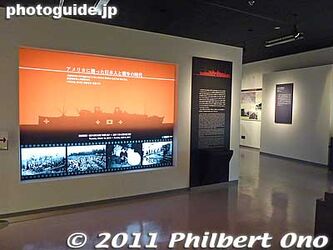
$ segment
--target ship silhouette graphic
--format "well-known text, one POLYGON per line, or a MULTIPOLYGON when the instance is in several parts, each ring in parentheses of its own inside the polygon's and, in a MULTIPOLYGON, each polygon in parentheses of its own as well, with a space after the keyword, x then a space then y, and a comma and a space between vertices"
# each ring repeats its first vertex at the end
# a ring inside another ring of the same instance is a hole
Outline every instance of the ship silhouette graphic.
POLYGON ((138 128, 142 127, 149 128, 153 128, 163 126, 164 117, 154 116, 149 116, 145 114, 130 114, 125 111, 123 111, 118 107, 116 107, 113 113, 106 113, 102 111, 100 107, 95 107, 94 111, 84 110, 80 110, 78 116, 68 116, 64 114, 60 116, 56 117, 46 116, 39 116, 38 123, 37 127, 44 129, 62 129, 75 128, 77 127, 82 129, 89 128, 111 128, 115 127, 122 128, 138 128))

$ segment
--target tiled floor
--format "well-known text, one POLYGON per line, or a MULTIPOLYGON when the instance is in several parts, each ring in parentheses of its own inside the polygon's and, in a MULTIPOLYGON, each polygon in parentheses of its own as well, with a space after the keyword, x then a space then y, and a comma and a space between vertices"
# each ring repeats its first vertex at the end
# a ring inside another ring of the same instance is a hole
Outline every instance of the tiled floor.
MULTIPOLYGON (((224 233, 235 235, 255 235, 269 232, 277 239, 287 232, 294 232, 302 234, 312 234, 314 227, 315 199, 323 196, 324 191, 333 191, 333 177, 326 169, 294 161, 261 155, 256 150, 241 148, 241 176, 238 186, 234 184, 214 187, 206 189, 164 194, 153 197, 113 203, 107 206, 103 206, 67 214, 13 223, 0 231, 0 250, 22 249, 27 250, 55 250, 66 249, 66 238, 72 233, 77 231, 86 233, 90 241, 84 249, 94 249, 93 245, 97 242, 96 235, 101 232, 109 232, 113 234, 121 232, 140 232, 144 235, 149 232, 159 232, 158 249, 165 249, 171 233, 180 231, 202 234, 206 231, 224 233)), ((272 249, 280 249, 275 241, 272 249)), ((142 243, 147 242, 147 237, 142 237, 142 243)))

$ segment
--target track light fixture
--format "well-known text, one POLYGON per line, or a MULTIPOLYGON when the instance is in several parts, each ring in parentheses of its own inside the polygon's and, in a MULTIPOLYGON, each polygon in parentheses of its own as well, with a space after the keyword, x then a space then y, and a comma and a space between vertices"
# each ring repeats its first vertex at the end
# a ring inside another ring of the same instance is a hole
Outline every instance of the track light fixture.
POLYGON ((299 32, 296 26, 295 25, 295 29, 294 33, 278 38, 270 40, 265 42, 265 46, 266 48, 270 48, 275 46, 284 44, 300 40, 304 39, 304 34, 303 32, 299 32))

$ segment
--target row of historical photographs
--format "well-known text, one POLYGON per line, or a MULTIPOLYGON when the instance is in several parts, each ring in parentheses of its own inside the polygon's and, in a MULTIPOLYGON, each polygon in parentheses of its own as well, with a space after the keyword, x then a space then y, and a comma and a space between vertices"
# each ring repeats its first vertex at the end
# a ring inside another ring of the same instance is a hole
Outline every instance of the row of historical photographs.
POLYGON ((107 172, 131 170, 155 167, 172 166, 173 160, 173 152, 172 141, 162 142, 134 143, 107 145, 73 146, 61 147, 21 148, 21 179, 32 179, 72 175, 76 175, 96 173, 107 172))

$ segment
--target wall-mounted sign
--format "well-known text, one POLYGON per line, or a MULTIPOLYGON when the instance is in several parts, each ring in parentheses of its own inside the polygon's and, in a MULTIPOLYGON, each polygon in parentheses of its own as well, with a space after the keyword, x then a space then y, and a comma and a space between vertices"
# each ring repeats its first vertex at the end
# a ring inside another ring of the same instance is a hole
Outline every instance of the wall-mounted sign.
POLYGON ((293 91, 294 87, 293 83, 290 83, 286 84, 280 84, 276 85, 276 93, 275 114, 275 123, 286 124, 292 124, 293 108, 293 91))
POLYGON ((0 132, 0 150, 8 150, 8 132, 0 132))
POLYGON ((262 89, 249 89, 247 90, 242 90, 241 95, 241 119, 243 120, 256 121, 261 121, 262 101, 262 89))

